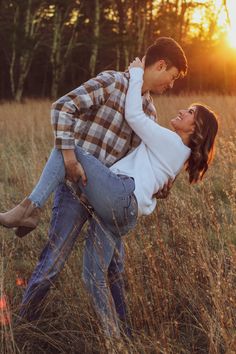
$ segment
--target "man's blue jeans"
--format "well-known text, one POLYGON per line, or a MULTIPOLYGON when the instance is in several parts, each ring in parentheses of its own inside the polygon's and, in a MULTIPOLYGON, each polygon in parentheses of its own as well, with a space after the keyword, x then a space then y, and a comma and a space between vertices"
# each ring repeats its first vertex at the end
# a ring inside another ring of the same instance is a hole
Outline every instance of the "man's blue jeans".
POLYGON ((28 320, 34 320, 39 316, 42 302, 58 274, 63 267, 84 224, 88 220, 90 224, 85 243, 83 277, 86 285, 94 301, 97 313, 100 318, 104 330, 107 335, 119 335, 119 330, 116 311, 119 317, 125 319, 126 314, 124 300, 122 275, 123 267, 123 247, 120 235, 124 235, 131 228, 135 226, 136 220, 137 206, 133 197, 131 198, 134 187, 131 183, 130 178, 123 176, 118 177, 92 156, 80 150, 79 159, 83 166, 88 179, 87 187, 83 191, 88 198, 94 208, 98 207, 99 214, 92 217, 67 186, 61 184, 56 191, 49 234, 49 240, 42 253, 37 266, 34 271, 24 295, 20 312, 20 316, 28 320), (106 224, 106 215, 113 208, 113 222, 109 216, 106 224), (106 196, 106 205, 102 204, 103 196, 106 196), (91 188, 96 191, 95 195, 90 193, 91 188), (112 200, 111 209, 106 208, 112 200), (111 191, 116 197, 110 198, 111 191), (109 285, 106 280, 108 274, 109 285))

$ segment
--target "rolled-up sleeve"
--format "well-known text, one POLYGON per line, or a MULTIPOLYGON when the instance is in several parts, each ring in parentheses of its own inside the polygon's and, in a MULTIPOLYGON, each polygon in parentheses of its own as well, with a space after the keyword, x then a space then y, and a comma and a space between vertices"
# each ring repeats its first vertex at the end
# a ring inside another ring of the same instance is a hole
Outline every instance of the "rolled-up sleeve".
POLYGON ((74 137, 75 131, 75 127, 81 115, 91 108, 91 107, 104 105, 109 96, 114 89, 115 85, 115 76, 109 73, 101 73, 101 74, 85 83, 61 98, 52 104, 51 115, 51 123, 53 127, 55 140, 55 147, 59 149, 75 149, 75 141, 74 137))

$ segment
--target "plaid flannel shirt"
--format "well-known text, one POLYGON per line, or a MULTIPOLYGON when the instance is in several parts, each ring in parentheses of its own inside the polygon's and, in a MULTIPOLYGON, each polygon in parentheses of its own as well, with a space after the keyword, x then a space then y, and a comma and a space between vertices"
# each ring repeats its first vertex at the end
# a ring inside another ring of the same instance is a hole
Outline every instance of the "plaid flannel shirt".
MULTIPOLYGON (((76 143, 77 144, 96 157, 109 167, 139 145, 140 139, 131 129, 125 119, 125 99, 129 81, 129 72, 106 71, 91 79, 53 103, 51 113, 51 121, 54 129, 55 139, 55 147, 62 149, 74 149, 76 143)), ((143 97, 143 108, 146 114, 152 119, 156 120, 156 111, 149 93, 146 93, 143 97)))

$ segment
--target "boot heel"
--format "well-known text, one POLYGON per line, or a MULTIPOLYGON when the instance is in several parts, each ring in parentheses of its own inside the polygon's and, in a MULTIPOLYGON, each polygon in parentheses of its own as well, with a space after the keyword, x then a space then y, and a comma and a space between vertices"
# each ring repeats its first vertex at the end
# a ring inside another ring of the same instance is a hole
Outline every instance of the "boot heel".
POLYGON ((25 236, 29 233, 35 229, 35 227, 19 226, 15 231, 15 235, 21 238, 25 236))
POLYGON ((26 198, 23 201, 14 208, 4 213, 0 213, 0 225, 4 226, 8 228, 20 227, 24 227, 26 228, 24 232, 18 232, 21 234, 26 234, 31 231, 25 231, 29 229, 29 230, 34 229, 37 225, 39 221, 41 209, 36 206, 30 199, 26 198))

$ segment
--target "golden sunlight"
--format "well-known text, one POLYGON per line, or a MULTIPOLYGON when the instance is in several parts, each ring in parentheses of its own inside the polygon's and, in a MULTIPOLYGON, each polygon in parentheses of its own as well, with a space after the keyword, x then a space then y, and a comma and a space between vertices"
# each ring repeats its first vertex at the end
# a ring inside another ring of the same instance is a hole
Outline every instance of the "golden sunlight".
POLYGON ((236 4, 235 0, 227 0, 226 2, 227 6, 230 23, 228 30, 227 38, 230 46, 236 49, 236 4))
POLYGON ((217 0, 209 3, 209 0, 198 0, 198 6, 194 7, 191 16, 192 27, 191 31, 195 36, 201 29, 206 33, 209 31, 209 26, 211 25, 210 21, 217 21, 217 28, 216 32, 214 36, 216 38, 219 36, 221 31, 227 27, 227 15, 225 9, 223 0, 217 0))
MULTIPOLYGON (((211 10, 215 11, 218 28, 216 32, 214 37, 217 38, 220 33, 224 32, 226 36, 227 41, 230 46, 236 49, 236 0, 216 0, 211 4, 212 6, 211 10), (225 10, 227 6, 227 11, 225 10)), ((197 7, 193 10, 191 19, 193 26, 191 32, 194 34, 198 33, 199 28, 207 30, 209 25, 208 21, 206 21, 207 15, 207 11, 209 10, 209 6, 205 6, 208 4, 208 0, 199 0, 199 4, 202 4, 203 6, 197 7), (201 25, 201 27, 198 26, 201 25)))

